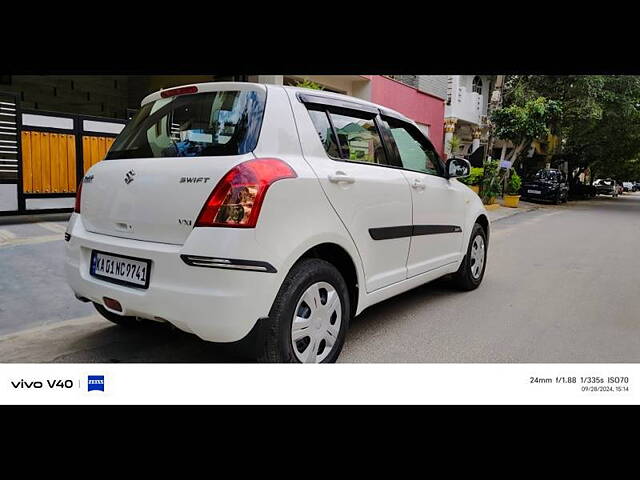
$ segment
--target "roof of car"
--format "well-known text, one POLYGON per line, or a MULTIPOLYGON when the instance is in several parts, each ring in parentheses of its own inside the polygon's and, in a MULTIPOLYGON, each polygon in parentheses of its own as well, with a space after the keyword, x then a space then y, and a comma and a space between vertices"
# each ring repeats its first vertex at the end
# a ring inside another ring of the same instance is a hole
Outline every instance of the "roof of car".
POLYGON ((240 89, 246 90, 253 89, 265 90, 271 88, 283 88, 290 91, 300 92, 299 93, 317 97, 322 97, 356 104, 371 108, 379 109, 385 114, 399 118, 411 123, 415 122, 400 113, 387 107, 354 97, 337 93, 297 87, 244 82, 204 82, 198 83, 182 85, 159 90, 148 95, 141 101, 141 106, 153 101, 161 99, 161 92, 165 90, 178 89, 188 87, 197 87, 199 93, 223 90, 240 89))
POLYGON ((289 86, 284 86, 283 88, 290 91, 293 91, 308 95, 324 97, 331 99, 340 100, 347 102, 358 104, 372 108, 379 109, 386 113, 412 123, 413 121, 397 111, 379 104, 374 103, 355 97, 338 93, 312 89, 289 86))

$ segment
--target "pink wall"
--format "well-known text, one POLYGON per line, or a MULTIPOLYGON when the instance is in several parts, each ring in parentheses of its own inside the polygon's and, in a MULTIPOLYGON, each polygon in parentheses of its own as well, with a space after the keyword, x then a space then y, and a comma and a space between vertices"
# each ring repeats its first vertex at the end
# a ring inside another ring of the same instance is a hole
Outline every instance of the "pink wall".
POLYGON ((397 111, 416 122, 429 125, 429 137, 434 146, 441 156, 444 154, 443 148, 444 136, 444 100, 419 91, 413 88, 391 79, 378 75, 366 76, 371 79, 371 101, 397 111))

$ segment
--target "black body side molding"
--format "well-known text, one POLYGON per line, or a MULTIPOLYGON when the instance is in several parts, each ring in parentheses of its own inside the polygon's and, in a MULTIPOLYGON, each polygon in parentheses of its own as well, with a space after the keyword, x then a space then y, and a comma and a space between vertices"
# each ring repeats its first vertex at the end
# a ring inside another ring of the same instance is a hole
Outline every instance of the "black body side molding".
POLYGON ((398 226, 390 227, 370 228, 369 230, 370 236, 375 240, 382 240, 399 238, 426 235, 453 233, 462 232, 461 226, 451 225, 410 225, 408 226, 398 226))

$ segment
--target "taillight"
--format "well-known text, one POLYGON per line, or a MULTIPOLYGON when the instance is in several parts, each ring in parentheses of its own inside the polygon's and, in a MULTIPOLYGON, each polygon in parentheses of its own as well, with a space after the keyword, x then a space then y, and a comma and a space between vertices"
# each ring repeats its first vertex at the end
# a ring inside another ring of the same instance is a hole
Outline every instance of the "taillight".
POLYGON ((77 188, 74 211, 76 213, 80 213, 81 195, 82 190, 83 180, 81 180, 77 188))
POLYGON ((263 158, 244 162, 231 169, 219 182, 213 190, 198 217, 195 227, 240 227, 251 228, 256 226, 261 206, 269 186, 276 181, 287 178, 293 178, 297 176, 294 170, 282 160, 271 158, 263 158))

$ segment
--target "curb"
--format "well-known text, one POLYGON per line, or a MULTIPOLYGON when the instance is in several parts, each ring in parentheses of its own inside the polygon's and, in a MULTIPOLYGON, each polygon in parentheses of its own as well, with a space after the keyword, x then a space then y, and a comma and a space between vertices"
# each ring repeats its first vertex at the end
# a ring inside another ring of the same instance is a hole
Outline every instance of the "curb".
POLYGON ((516 211, 510 214, 500 217, 494 220, 490 220, 491 224, 519 214, 528 212, 540 209, 542 207, 533 206, 529 206, 531 207, 512 209, 516 211))

